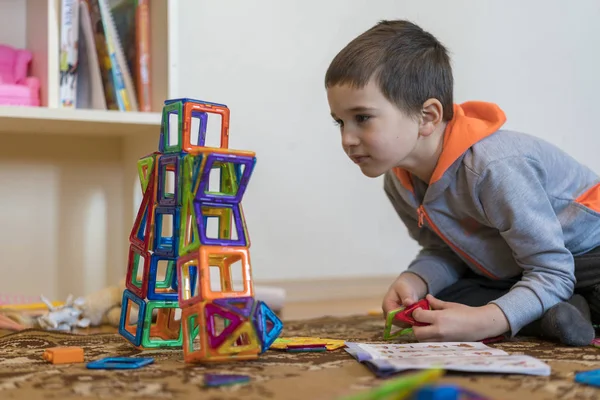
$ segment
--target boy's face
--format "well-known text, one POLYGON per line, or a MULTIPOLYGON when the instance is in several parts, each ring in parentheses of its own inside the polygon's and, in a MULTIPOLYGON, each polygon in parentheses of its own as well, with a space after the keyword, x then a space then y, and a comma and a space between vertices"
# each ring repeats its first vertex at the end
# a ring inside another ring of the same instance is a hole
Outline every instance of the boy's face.
POLYGON ((332 117, 340 127, 343 148, 346 153, 360 168, 364 175, 376 178, 392 168, 406 164, 415 148, 419 134, 419 122, 405 114, 395 105, 386 99, 375 82, 371 80, 364 88, 358 89, 346 85, 330 87, 327 91, 327 95, 332 117))

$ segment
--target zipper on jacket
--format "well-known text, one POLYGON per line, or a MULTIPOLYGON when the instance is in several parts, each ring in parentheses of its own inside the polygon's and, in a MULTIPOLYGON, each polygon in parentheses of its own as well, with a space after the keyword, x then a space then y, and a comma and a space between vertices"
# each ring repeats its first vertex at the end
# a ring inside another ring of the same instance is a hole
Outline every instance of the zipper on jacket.
POLYGON ((437 235, 452 248, 461 255, 468 260, 487 276, 495 280, 499 279, 484 268, 471 257, 447 239, 430 219, 423 205, 421 205, 417 208, 418 220, 418 225, 420 229, 424 224, 424 220, 427 220, 428 226, 432 228, 437 235))

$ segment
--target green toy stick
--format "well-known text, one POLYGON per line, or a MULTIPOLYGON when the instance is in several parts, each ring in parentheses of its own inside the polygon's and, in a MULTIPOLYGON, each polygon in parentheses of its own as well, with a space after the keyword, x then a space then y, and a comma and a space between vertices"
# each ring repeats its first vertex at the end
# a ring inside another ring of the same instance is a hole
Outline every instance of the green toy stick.
POLYGON ((440 369, 431 369, 412 374, 408 376, 403 376, 395 379, 365 393, 362 393, 341 399, 343 400, 400 400, 404 399, 418 388, 437 379, 443 375, 444 370, 440 369))

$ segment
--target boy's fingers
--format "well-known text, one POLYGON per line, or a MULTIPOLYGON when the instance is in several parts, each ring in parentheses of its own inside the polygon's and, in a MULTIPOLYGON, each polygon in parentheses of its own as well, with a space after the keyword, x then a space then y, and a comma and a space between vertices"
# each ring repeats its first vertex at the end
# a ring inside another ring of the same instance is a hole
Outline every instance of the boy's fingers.
POLYGON ((429 310, 425 310, 419 307, 412 312, 412 317, 418 322, 431 324, 435 323, 437 314, 436 311, 429 310))
POLYGON ((384 299, 382 305, 382 309, 384 313, 385 317, 389 312, 401 307, 400 300, 395 294, 388 294, 384 299))
POLYGON ((413 329, 413 333, 416 339, 420 342, 433 342, 440 341, 442 338, 436 326, 434 325, 429 325, 427 326, 420 326, 422 327, 414 326, 413 329))
POLYGON ((406 307, 410 306, 416 302, 417 301, 414 297, 410 296, 404 296, 402 299, 402 305, 406 307))
POLYGON ((429 294, 426 297, 427 300, 432 309, 437 310, 441 310, 447 308, 447 303, 441 300, 440 300, 429 294))

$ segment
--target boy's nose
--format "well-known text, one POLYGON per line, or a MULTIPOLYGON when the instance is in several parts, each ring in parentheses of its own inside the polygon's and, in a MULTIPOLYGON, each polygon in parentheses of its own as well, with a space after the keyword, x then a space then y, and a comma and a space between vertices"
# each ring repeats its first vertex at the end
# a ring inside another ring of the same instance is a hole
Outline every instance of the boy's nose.
POLYGON ((360 141, 359 140, 358 136, 347 131, 346 131, 342 133, 342 146, 347 149, 348 148, 358 145, 360 141))

